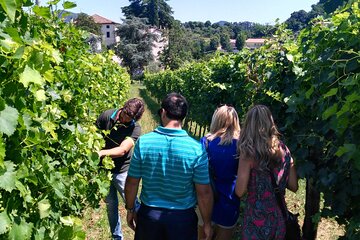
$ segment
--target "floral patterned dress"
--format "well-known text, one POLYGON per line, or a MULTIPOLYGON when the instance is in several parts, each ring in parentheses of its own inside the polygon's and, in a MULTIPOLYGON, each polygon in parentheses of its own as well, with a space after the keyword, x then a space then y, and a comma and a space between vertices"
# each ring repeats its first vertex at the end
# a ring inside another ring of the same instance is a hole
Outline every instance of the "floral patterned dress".
MULTIPOLYGON (((270 173, 269 171, 261 171, 254 167, 251 169, 248 187, 248 193, 244 215, 242 234, 242 239, 261 240, 275 239, 278 240, 284 239, 286 231, 285 222, 280 208, 278 205, 272 184, 270 173)), ((282 142, 280 146, 284 149, 285 154, 279 167, 273 170, 274 176, 278 183, 281 195, 284 196, 290 169, 290 162, 291 156, 287 147, 282 142)), ((283 199, 284 203, 285 204, 284 198, 283 199)))

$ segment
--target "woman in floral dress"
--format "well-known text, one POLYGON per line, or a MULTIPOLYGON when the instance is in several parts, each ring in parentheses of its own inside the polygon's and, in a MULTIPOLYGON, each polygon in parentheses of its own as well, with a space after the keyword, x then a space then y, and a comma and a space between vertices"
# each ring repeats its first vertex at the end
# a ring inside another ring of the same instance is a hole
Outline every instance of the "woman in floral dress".
POLYGON ((239 163, 238 172, 238 176, 236 184, 236 193, 240 198, 247 192, 246 204, 242 229, 242 240, 252 239, 263 240, 272 239, 280 240, 285 238, 286 231, 285 222, 280 208, 277 202, 271 178, 271 174, 273 175, 279 188, 284 205, 286 206, 284 198, 286 187, 295 193, 298 188, 297 178, 295 166, 289 150, 285 144, 278 139, 280 135, 274 122, 270 111, 265 105, 256 105, 247 112, 246 118, 238 144, 239 163))

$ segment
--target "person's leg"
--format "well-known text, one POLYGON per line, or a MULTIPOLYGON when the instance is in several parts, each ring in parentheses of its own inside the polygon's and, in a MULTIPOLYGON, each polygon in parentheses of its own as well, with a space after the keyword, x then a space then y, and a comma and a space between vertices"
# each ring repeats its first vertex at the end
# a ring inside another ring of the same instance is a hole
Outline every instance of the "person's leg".
POLYGON ((107 207, 107 212, 110 229, 113 239, 118 240, 122 240, 123 236, 121 229, 121 223, 119 215, 118 206, 118 199, 116 183, 115 178, 116 180, 117 174, 113 174, 109 192, 105 200, 107 207))
MULTIPOLYGON (((117 175, 114 181, 115 181, 115 186, 120 194, 120 195, 125 203, 125 184, 127 176, 127 172, 123 172, 125 173, 121 173, 117 174, 117 175)), ((136 211, 138 210, 140 206, 140 202, 139 202, 137 197, 136 196, 135 203, 135 207, 136 211)))
POLYGON ((127 176, 127 172, 123 172, 125 173, 113 174, 117 176, 115 177, 114 177, 113 181, 116 188, 123 200, 125 201, 125 183, 127 176))
POLYGON ((215 240, 231 240, 235 227, 229 228, 224 228, 220 226, 216 225, 215 224, 215 229, 216 235, 214 239, 215 240))

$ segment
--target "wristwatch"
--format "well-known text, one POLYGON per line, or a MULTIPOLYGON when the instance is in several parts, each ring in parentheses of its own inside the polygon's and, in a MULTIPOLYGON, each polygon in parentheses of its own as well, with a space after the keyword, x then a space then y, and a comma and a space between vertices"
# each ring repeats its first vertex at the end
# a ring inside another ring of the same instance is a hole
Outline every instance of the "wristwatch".
POLYGON ((133 207, 131 208, 126 205, 125 204, 125 208, 128 212, 132 213, 135 212, 135 207, 133 207))

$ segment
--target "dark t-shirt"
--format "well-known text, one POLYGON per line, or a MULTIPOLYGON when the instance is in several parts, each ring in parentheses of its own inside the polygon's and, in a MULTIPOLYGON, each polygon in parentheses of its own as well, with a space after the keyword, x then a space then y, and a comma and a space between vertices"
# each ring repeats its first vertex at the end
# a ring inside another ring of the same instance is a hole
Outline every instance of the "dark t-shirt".
MULTIPOLYGON (((141 128, 138 122, 126 124, 126 125, 120 123, 116 121, 116 117, 118 109, 111 109, 105 111, 100 115, 96 121, 96 126, 101 130, 111 130, 108 135, 103 134, 105 141, 105 145, 104 149, 110 149, 118 146, 128 137, 133 138, 134 144, 139 137, 141 133, 141 128)), ((132 151, 130 151, 122 157, 113 158, 115 166, 112 170, 113 173, 122 173, 127 171, 129 167, 132 151)))

